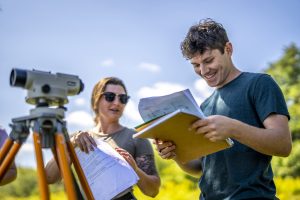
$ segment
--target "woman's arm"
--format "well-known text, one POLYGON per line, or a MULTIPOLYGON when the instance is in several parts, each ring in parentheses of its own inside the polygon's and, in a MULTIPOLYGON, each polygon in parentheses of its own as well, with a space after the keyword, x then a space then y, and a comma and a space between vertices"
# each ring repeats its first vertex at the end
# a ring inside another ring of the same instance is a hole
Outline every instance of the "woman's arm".
POLYGON ((154 197, 158 194, 161 182, 156 169, 154 161, 154 156, 152 155, 144 155, 136 158, 136 160, 125 150, 120 148, 116 148, 116 149, 125 159, 133 168, 139 177, 139 181, 138 181, 137 185, 144 194, 148 196, 154 197))
POLYGON ((138 167, 136 171, 136 172, 140 178, 140 179, 137 184, 143 193, 149 196, 154 197, 159 193, 159 190, 161 183, 160 179, 155 166, 154 159, 154 155, 144 155, 136 158, 136 162, 138 167))

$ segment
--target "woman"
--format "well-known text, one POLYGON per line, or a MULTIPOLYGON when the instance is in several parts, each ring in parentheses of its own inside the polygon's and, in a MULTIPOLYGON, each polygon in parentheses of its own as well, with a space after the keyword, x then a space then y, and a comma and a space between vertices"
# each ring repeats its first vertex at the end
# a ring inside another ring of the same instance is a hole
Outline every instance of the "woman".
MULTIPOLYGON (((91 106, 95 114, 94 120, 96 125, 92 130, 85 132, 80 131, 71 137, 71 142, 75 148, 77 146, 83 151, 87 153, 96 145, 95 139, 101 138, 102 140, 107 142, 113 146, 125 159, 132 167, 135 171, 139 178, 137 185, 144 194, 148 196, 154 197, 158 194, 160 185, 160 180, 155 166, 153 150, 149 141, 145 139, 133 139, 134 130, 128 128, 120 124, 119 120, 129 99, 126 88, 122 80, 115 77, 110 77, 100 80, 94 87, 91 99, 91 106)), ((48 183, 54 183, 61 179, 56 162, 53 158, 47 165, 46 168, 47 179, 48 183)), ((129 198, 120 197, 114 199, 135 199, 131 191, 124 195, 129 198)))
MULTIPOLYGON (((5 173, 5 174, 3 178, 0 182, 0 186, 2 186, 11 182, 15 180, 17 176, 17 169, 15 163, 13 162, 12 164, 5 173)), ((7 137, 7 134, 5 130, 0 127, 0 151, 1 149, 1 148, 5 141, 7 137)))

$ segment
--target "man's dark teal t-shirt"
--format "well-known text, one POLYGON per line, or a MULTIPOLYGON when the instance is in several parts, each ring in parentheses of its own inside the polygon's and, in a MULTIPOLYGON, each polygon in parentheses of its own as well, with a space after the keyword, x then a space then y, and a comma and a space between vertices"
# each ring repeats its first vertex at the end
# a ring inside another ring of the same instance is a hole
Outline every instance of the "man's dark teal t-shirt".
MULTIPOLYGON (((199 182, 201 193, 200 199, 204 200, 243 199, 249 199, 253 198, 264 199, 275 199, 276 190, 273 178, 273 174, 270 162, 272 157, 258 152, 234 140, 234 146, 230 148, 207 156, 202 158, 202 166, 203 174, 199 182)), ((274 113, 284 115, 289 118, 289 114, 287 108, 283 95, 280 89, 273 79, 269 75, 254 73, 244 72, 220 89, 216 89, 212 95, 202 103, 201 108, 206 116, 215 115, 223 115, 240 121, 255 127, 264 128, 263 122, 269 115, 274 113)))

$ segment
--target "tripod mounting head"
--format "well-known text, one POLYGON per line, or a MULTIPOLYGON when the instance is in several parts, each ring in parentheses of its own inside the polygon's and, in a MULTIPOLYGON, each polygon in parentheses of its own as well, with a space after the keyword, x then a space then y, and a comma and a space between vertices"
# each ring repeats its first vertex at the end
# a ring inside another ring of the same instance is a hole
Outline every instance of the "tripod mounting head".
POLYGON ((53 136, 56 132, 60 132, 64 134, 67 140, 68 138, 66 127, 66 123, 64 120, 64 116, 65 108, 60 107, 58 108, 41 107, 37 107, 30 110, 30 115, 11 119, 14 124, 10 124, 11 128, 12 128, 11 137, 15 140, 19 141, 23 143, 26 139, 29 133, 29 129, 32 128, 36 132, 40 133, 41 140, 41 144, 42 148, 49 148, 54 146, 54 140, 53 136))
POLYGON ((76 95, 83 91, 84 87, 84 84, 78 76, 60 73, 52 74, 49 72, 35 70, 31 70, 33 71, 14 68, 11 72, 10 77, 10 86, 20 87, 28 90, 26 101, 29 104, 36 105, 43 104, 49 106, 62 106, 68 103, 68 96, 76 95))

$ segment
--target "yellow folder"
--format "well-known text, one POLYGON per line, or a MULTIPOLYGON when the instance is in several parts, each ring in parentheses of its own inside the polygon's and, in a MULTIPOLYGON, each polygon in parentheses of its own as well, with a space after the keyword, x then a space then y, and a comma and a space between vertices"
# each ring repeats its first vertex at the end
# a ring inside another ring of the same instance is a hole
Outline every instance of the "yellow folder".
POLYGON ((133 135, 133 137, 142 138, 160 139, 164 141, 172 141, 176 146, 175 152, 178 160, 184 163, 191 160, 231 147, 233 145, 233 141, 229 138, 222 141, 212 142, 207 139, 201 134, 196 134, 194 130, 190 131, 188 129, 193 122, 194 122, 200 119, 196 116, 183 110, 179 109, 169 114, 163 116, 142 124, 136 127, 137 133, 133 135))

